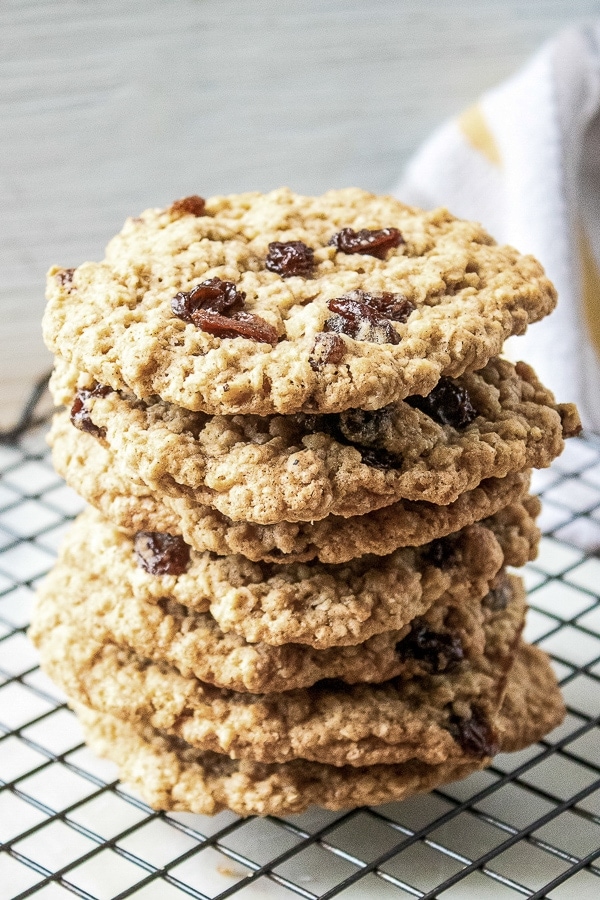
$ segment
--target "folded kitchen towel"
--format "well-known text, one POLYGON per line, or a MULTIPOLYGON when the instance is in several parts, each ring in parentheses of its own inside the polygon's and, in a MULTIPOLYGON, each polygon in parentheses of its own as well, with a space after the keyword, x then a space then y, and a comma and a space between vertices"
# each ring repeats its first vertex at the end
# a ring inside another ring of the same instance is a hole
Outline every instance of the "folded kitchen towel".
POLYGON ((559 305, 554 315, 531 327, 526 335, 509 340, 505 351, 510 358, 528 360, 560 399, 577 401, 586 426, 600 432, 600 21, 589 25, 569 29, 547 44, 519 73, 485 95, 455 119, 442 126, 417 152, 394 191, 401 200, 427 208, 443 205, 460 217, 478 220, 499 241, 508 243, 539 258, 559 291, 559 305))

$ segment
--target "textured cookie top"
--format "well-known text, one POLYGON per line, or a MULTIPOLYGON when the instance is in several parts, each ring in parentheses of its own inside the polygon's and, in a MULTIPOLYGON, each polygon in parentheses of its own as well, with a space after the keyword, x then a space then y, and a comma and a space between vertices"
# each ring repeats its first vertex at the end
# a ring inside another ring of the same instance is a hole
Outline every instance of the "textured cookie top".
POLYGON ((44 334, 49 348, 114 389, 128 389, 143 399, 155 395, 185 408, 213 413, 335 412, 350 408, 375 409, 411 394, 426 394, 443 375, 456 376, 468 369, 478 369, 499 352, 505 339, 552 311, 556 293, 536 260, 509 247, 498 247, 479 225, 454 219, 445 209, 427 213, 357 189, 332 191, 319 198, 297 196, 285 188, 265 195, 254 193, 177 203, 166 210, 149 210, 126 223, 122 232, 109 243, 103 263, 84 263, 74 271, 54 267, 49 272, 44 334))
MULTIPOLYGON (((332 809, 347 808, 401 799, 414 793, 431 790, 442 783, 459 779, 489 763, 489 759, 477 757, 433 765, 413 760, 397 765, 373 765, 365 767, 335 766, 298 759, 279 764, 256 763, 249 760, 234 760, 213 752, 200 751, 185 742, 146 726, 142 727, 78 706, 77 711, 92 749, 119 764, 122 778, 133 786, 153 808, 212 814, 228 807, 241 815, 278 815, 301 812, 312 804, 332 809)), ((495 726, 500 739, 500 749, 505 752, 518 750, 540 739, 563 720, 565 710, 548 658, 538 648, 525 645, 520 648, 509 676, 506 695, 501 709, 495 718, 495 726)))
POLYGON ((280 762, 299 758, 334 764, 359 766, 416 759, 432 764, 491 756, 498 747, 494 718, 503 698, 506 680, 518 641, 518 628, 506 628, 506 619, 513 616, 512 604, 485 624, 486 658, 463 660, 450 672, 404 680, 395 678, 381 684, 351 684, 327 679, 306 688, 271 694, 242 693, 211 686, 191 676, 185 678, 174 667, 142 658, 116 644, 92 638, 69 615, 68 608, 55 606, 57 621, 50 630, 37 620, 32 634, 39 647, 43 667, 72 700, 141 725, 147 724, 175 735, 198 748, 262 762, 280 762))
POLYGON ((195 503, 182 489, 179 497, 168 495, 160 496, 132 473, 125 475, 118 470, 114 453, 106 443, 72 427, 67 412, 55 415, 49 439, 53 449, 52 456, 54 466, 70 486, 114 524, 130 532, 151 531, 182 535, 189 545, 199 551, 207 550, 219 555, 240 554, 251 560, 277 563, 302 562, 316 558, 325 563, 340 563, 365 554, 387 555, 402 546, 422 545, 487 517, 524 496, 529 486, 529 472, 517 473, 501 479, 488 479, 447 506, 421 502, 401 501, 374 512, 351 518, 332 516, 313 522, 260 525, 248 522, 234 522, 213 508, 195 503))
POLYGON ((195 612, 209 612, 224 632, 233 632, 252 642, 262 641, 277 646, 294 642, 320 648, 357 644, 378 633, 402 628, 446 594, 446 603, 459 603, 482 598, 502 565, 522 565, 534 555, 539 533, 532 520, 538 509, 538 499, 532 498, 507 508, 488 520, 420 549, 404 548, 382 558, 362 557, 337 566, 317 563, 281 565, 253 563, 240 556, 215 557, 209 553, 186 552, 185 544, 177 544, 161 556, 160 535, 153 535, 154 556, 148 559, 149 535, 136 542, 102 520, 97 512, 89 510, 75 522, 62 545, 59 563, 42 590, 38 621, 44 609, 50 617, 45 627, 50 630, 62 595, 80 593, 82 577, 101 598, 106 609, 114 605, 114 591, 108 586, 116 580, 119 589, 147 604, 171 604, 184 608, 191 617, 195 612), (140 560, 136 548, 145 556, 140 560))
POLYGON ((52 385, 56 399, 69 405, 73 422, 106 442, 124 476, 142 479, 159 497, 185 494, 196 503, 212 506, 230 518, 263 524, 320 520, 331 514, 347 517, 364 514, 402 499, 447 504, 485 479, 547 465, 563 450, 563 438, 572 432, 577 415, 572 404, 557 404, 529 366, 495 358, 481 371, 442 381, 426 398, 408 398, 375 411, 351 410, 338 414, 310 416, 210 416, 193 413, 163 402, 147 403, 107 388, 93 387, 93 381, 58 359, 52 385))

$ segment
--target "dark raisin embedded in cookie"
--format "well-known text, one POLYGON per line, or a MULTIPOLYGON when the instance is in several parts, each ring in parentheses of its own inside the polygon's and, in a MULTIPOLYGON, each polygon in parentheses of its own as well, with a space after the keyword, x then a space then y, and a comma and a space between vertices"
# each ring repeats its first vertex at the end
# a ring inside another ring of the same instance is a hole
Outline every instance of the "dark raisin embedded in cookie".
POLYGON ((406 398, 405 402, 411 406, 422 411, 439 424, 446 425, 459 429, 467 427, 478 415, 465 388, 457 384, 450 378, 442 377, 432 391, 425 397, 415 395, 406 398))
POLYGON ((305 433, 325 433, 341 444, 354 447, 361 455, 361 461, 370 467, 384 470, 397 469, 402 466, 403 460, 401 456, 391 453, 379 445, 383 425, 390 413, 386 407, 372 412, 360 410, 348 411, 341 414, 325 414, 319 415, 301 414, 291 417, 305 433), (350 425, 349 418, 353 414, 355 419, 350 425), (368 446, 369 442, 375 446, 368 446))
POLYGON ((336 315, 326 320, 323 327, 325 332, 344 334, 356 340, 380 344, 386 343, 396 345, 400 343, 400 338, 389 320, 377 316, 363 317, 353 316, 347 308, 343 314, 336 315))
POLYGON ((60 285, 68 288, 72 283, 75 270, 74 268, 67 268, 69 269, 64 269, 58 272, 54 276, 56 280, 60 285))
POLYGON ((346 349, 344 341, 338 334, 319 332, 315 337, 314 345, 309 360, 309 364, 314 371, 318 371, 325 365, 329 363, 335 364, 339 363, 343 359, 346 349))
POLYGON ((267 269, 285 278, 295 276, 308 278, 312 276, 315 263, 313 249, 300 241, 276 242, 269 243, 269 251, 265 263, 267 269))
POLYGON ((370 411, 358 409, 346 411, 338 415, 340 435, 344 440, 357 448, 361 454, 363 463, 372 467, 387 470, 400 468, 403 462, 402 457, 387 450, 382 446, 386 430, 391 421, 391 407, 384 407, 378 410, 370 411))
POLYGON ((203 312, 228 316, 243 309, 246 294, 237 290, 236 284, 214 277, 197 285, 188 292, 181 292, 177 293, 171 304, 174 314, 188 323, 194 322, 193 316, 199 312, 203 312))
POLYGON ((333 235, 328 243, 334 246, 341 252, 348 254, 358 253, 372 256, 384 260, 388 251, 405 243, 402 234, 398 229, 391 227, 376 230, 362 229, 357 232, 351 228, 347 227, 333 235))
POLYGON ((498 744, 494 732, 482 713, 474 708, 470 718, 453 715, 450 720, 449 730, 455 740, 465 752, 477 757, 494 756, 498 751, 498 744))
POLYGON ((455 562, 456 552, 455 542, 447 537, 443 537, 435 540, 425 547, 423 556, 426 561, 435 566, 443 570, 448 568, 455 562))
POLYGON ((401 658, 414 659, 426 663, 432 673, 436 674, 450 669, 458 664, 464 657, 463 647, 459 636, 451 633, 440 633, 428 629, 425 622, 420 619, 415 619, 411 624, 411 629, 405 637, 397 643, 395 649, 401 658))
POLYGON ((231 338, 242 337, 262 343, 277 344, 278 340, 278 333, 272 326, 259 316, 241 311, 230 317, 226 317, 221 315, 202 312, 193 317, 194 323, 203 330, 221 338, 231 338))
POLYGON ((187 197, 179 199, 173 202, 170 207, 170 212, 174 215, 192 215, 198 217, 206 215, 205 208, 205 199, 197 195, 192 195, 187 197))
POLYGON ((272 326, 259 316, 248 313, 243 309, 246 296, 244 292, 238 291, 234 283, 214 277, 194 287, 190 292, 178 292, 171 302, 172 311, 176 316, 206 332, 221 338, 244 337, 258 342, 276 344, 278 340, 277 332, 272 326))
POLYGON ((70 419, 72 424, 79 430, 93 435, 100 438, 104 438, 106 434, 105 429, 94 424, 91 418, 90 411, 88 404, 91 399, 99 397, 105 397, 113 390, 108 386, 96 384, 93 388, 78 390, 70 411, 70 419))
POLYGON ((391 322, 405 322, 415 307, 404 295, 387 292, 377 295, 359 290, 355 290, 339 298, 334 298, 328 301, 328 309, 336 314, 325 321, 323 331, 345 334, 353 339, 381 343, 400 344, 400 337, 391 322))
POLYGON ((401 467, 403 462, 402 458, 387 451, 381 448, 367 448, 357 447, 361 455, 362 462, 366 465, 375 468, 384 470, 397 469, 401 467))
POLYGON ((503 579, 500 583, 491 589, 482 601, 482 605, 487 609, 494 613, 503 611, 512 599, 513 593, 511 582, 507 579, 503 579))
POLYGON ((381 447, 385 433, 391 425, 393 406, 387 406, 373 411, 358 409, 347 410, 339 415, 341 433, 352 443, 368 447, 381 447))
POLYGON ((135 535, 134 546, 137 562, 144 570, 153 575, 181 575, 186 571, 190 560, 190 549, 181 536, 176 536, 164 533, 140 531, 135 535))

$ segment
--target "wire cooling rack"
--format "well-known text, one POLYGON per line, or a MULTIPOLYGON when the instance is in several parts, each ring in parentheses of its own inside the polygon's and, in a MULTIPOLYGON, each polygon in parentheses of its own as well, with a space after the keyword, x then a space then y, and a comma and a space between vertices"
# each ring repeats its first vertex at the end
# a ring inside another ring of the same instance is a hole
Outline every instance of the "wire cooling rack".
POLYGON ((0 900, 29 897, 50 900, 75 896, 92 900, 177 900, 183 898, 327 898, 340 896, 364 900, 423 898, 596 900, 600 895, 600 439, 591 436, 570 441, 564 454, 551 469, 537 474, 535 486, 544 496, 542 525, 546 534, 538 560, 524 571, 532 603, 525 636, 551 653, 570 710, 566 722, 544 741, 517 754, 497 756, 491 768, 425 796, 341 814, 315 809, 288 818, 240 819, 227 811, 213 818, 196 815, 156 813, 116 780, 116 767, 98 759, 83 745, 79 727, 59 692, 38 669, 36 655, 25 635, 35 585, 49 568, 67 523, 82 507, 82 501, 53 473, 40 426, 14 432, 0 447, 0 900))

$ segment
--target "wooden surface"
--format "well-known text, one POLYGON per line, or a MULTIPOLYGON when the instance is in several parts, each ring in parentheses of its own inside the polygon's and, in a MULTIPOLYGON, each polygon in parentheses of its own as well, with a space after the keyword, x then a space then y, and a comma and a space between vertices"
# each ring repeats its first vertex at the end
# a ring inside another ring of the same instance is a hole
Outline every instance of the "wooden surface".
POLYGON ((73 267, 86 259, 101 258, 103 246, 127 215, 196 191, 205 195, 287 185, 306 194, 353 184, 384 191, 396 181, 406 160, 436 125, 515 70, 547 37, 566 25, 600 14, 599 0, 454 0, 302 0, 7 0, 0 2, 0 223, 0 427, 10 424, 35 377, 51 365, 40 336, 44 274, 51 262, 73 267))

